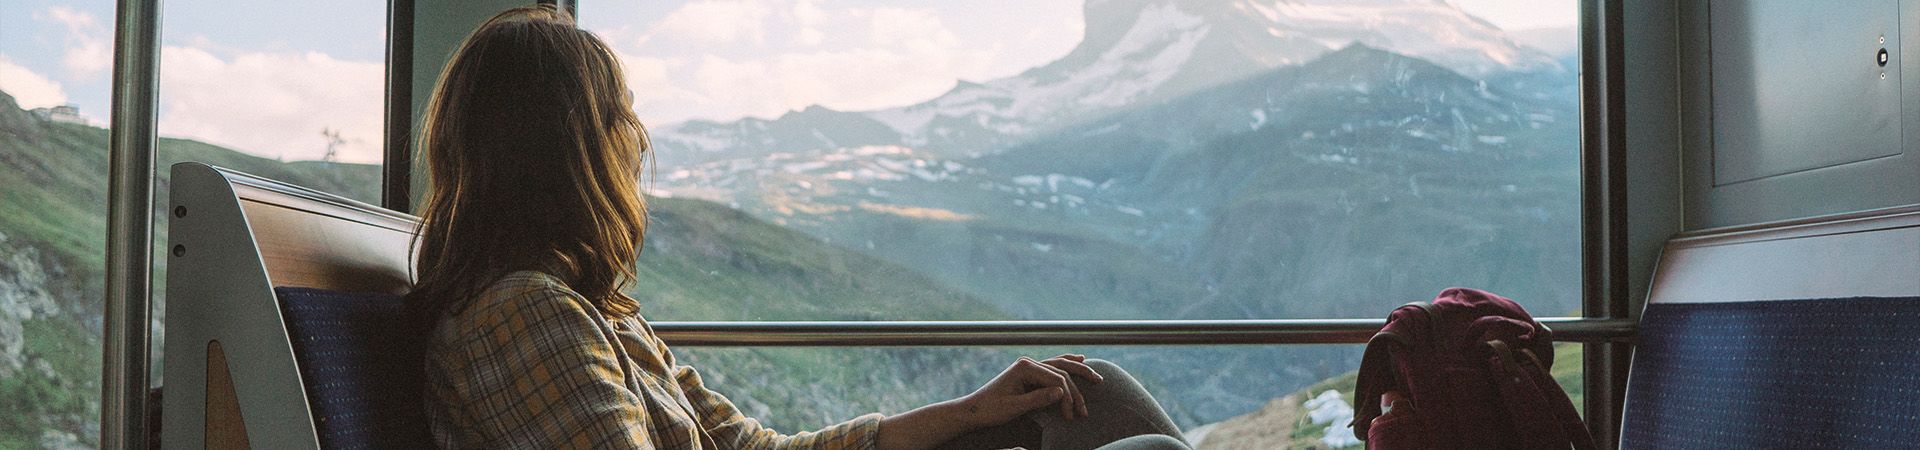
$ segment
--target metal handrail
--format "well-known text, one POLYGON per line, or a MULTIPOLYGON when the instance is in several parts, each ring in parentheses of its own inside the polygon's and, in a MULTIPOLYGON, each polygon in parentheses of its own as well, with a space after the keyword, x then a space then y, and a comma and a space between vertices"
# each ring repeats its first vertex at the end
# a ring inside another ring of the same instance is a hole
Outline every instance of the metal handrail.
MULTIPOLYGON (((1364 344, 1384 324, 1383 319, 1310 319, 1302 320, 1046 320, 1024 321, 887 321, 655 322, 651 325, 662 340, 679 347, 707 346, 718 347, 745 346, 768 347, 815 346, 831 347, 918 346, 1121 345, 1344 344, 1364 344)), ((1637 323, 1630 319, 1608 319, 1560 317, 1539 319, 1552 330, 1555 340, 1577 342, 1626 342, 1632 339, 1637 323)))

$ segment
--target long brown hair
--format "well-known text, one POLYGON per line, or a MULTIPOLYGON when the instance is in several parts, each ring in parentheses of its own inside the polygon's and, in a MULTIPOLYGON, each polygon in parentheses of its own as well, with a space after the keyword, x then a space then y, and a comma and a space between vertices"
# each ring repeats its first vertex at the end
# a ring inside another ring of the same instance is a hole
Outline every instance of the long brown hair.
POLYGON ((631 109, 631 100, 616 56, 603 41, 576 26, 572 18, 548 5, 506 10, 484 23, 463 42, 441 74, 422 121, 420 146, 429 169, 429 190, 421 212, 416 261, 417 281, 408 299, 416 311, 430 317, 459 311, 493 281, 515 270, 538 270, 558 277, 609 316, 636 314, 639 305, 620 291, 632 278, 646 227, 646 205, 638 184, 648 149, 645 131, 631 109))

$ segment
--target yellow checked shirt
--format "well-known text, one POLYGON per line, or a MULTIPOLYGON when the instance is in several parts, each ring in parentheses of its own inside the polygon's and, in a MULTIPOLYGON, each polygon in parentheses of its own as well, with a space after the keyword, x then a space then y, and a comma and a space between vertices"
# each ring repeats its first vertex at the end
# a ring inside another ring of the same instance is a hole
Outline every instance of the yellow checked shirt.
POLYGON ((667 347, 639 317, 608 321, 591 304, 550 275, 523 270, 499 279, 459 314, 442 318, 436 325, 426 363, 428 416, 436 442, 443 448, 780 449, 873 449, 882 416, 872 413, 813 433, 782 435, 741 414, 727 398, 705 387, 694 368, 678 365, 667 347))

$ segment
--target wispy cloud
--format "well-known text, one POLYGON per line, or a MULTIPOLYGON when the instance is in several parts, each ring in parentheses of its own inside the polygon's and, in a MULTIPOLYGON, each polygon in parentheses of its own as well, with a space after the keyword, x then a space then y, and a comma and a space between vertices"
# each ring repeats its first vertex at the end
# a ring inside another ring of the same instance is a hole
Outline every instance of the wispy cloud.
POLYGON ((52 6, 43 10, 35 12, 33 16, 37 20, 54 22, 62 25, 68 30, 64 40, 65 49, 61 60, 66 69, 76 76, 84 78, 97 75, 112 67, 112 53, 111 42, 104 36, 106 30, 92 14, 63 6, 52 6))
MULTIPOLYGON (((846 110, 897 106, 931 98, 952 87, 956 79, 981 79, 1009 47, 1003 43, 969 42, 959 37, 942 16, 931 9, 835 5, 813 0, 702 0, 685 4, 663 16, 638 39, 617 39, 626 29, 605 30, 622 53, 642 118, 654 124, 695 118, 730 119, 745 116, 770 117, 816 104, 846 110)), ((1077 41, 1077 32, 1060 40, 1077 41)))
POLYGON ((31 109, 63 105, 69 100, 60 83, 15 63, 4 54, 0 54, 0 90, 14 97, 21 108, 31 109))
POLYGON ((765 43, 766 31, 765 22, 774 10, 766 2, 755 0, 702 0, 688 3, 673 11, 659 21, 653 30, 640 38, 642 45, 658 36, 674 38, 681 42, 693 44, 765 43))

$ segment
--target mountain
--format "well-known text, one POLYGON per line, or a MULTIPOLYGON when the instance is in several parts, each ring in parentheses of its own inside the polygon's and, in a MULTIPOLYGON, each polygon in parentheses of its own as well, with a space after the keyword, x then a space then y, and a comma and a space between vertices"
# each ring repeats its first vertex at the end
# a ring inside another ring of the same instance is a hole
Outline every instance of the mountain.
MULTIPOLYGON (((1198 2, 1090 1, 1086 41, 1069 56, 1011 78, 961 85, 936 99, 897 108, 860 112, 811 108, 772 120, 692 122, 656 133, 662 166, 658 194, 714 200, 761 219, 919 271, 1023 319, 1199 319, 1372 317, 1450 286, 1476 286, 1509 295, 1544 317, 1577 312, 1579 281, 1579 101, 1576 75, 1550 57, 1514 44, 1490 26, 1439 2, 1198 2)), ((1098 349, 1151 381, 1180 424, 1207 423, 1244 413, 1317 379, 1353 369, 1354 347, 1098 349)))
POLYGON ((1577 296, 1578 165, 1576 104, 1475 80, 1426 61, 1355 44, 1304 64, 1287 66, 1157 103, 1136 105, 978 157, 951 157, 913 147, 875 145, 738 157, 671 169, 659 182, 663 194, 713 199, 789 227, 922 271, 1024 318, 1189 318, 1364 317, 1454 284, 1477 285, 1532 300, 1550 315, 1570 311, 1577 296))
MULTIPOLYGON (((868 145, 768 153, 662 168, 657 194, 711 199, 767 221, 912 268, 1023 319, 1197 319, 1371 317, 1453 285, 1477 286, 1510 295, 1543 317, 1576 312, 1579 282, 1578 101, 1539 94, 1569 87, 1573 77, 1525 76, 1534 84, 1472 78, 1429 61, 1353 44, 1300 65, 1284 66, 1159 102, 1132 105, 977 156, 955 156, 905 145, 868 145)), ((1353 347, 1079 349, 1124 362, 1145 378, 1170 381, 1153 388, 1181 424, 1205 423, 1244 413, 1315 379, 1352 369, 1353 347)))
POLYGON ((969 162, 987 170, 1075 174, 1110 186, 1097 198, 1136 206, 1152 217, 1179 217, 1167 211, 1187 211, 1195 219, 1170 221, 1147 247, 1196 272, 1216 293, 1179 311, 1238 310, 1252 317, 1350 317, 1380 311, 1451 285, 1477 285, 1534 300, 1550 314, 1569 313, 1577 296, 1578 164, 1577 106, 1557 99, 1543 100, 1476 81, 1429 62, 1355 44, 1310 62, 1118 113, 969 162))
POLYGON ((907 145, 952 156, 986 153, 1028 137, 1100 116, 1116 108, 1160 101, 1283 66, 1299 64, 1355 43, 1429 60, 1474 78, 1509 72, 1567 73, 1565 66, 1543 52, 1520 45, 1491 24, 1467 14, 1445 0, 1098 0, 1085 3, 1086 28, 1081 43, 1063 58, 1012 77, 980 83, 962 81, 946 94, 922 103, 877 111, 843 112, 814 107, 772 120, 748 119, 730 122, 693 121, 656 128, 653 141, 672 162, 702 162, 713 158, 873 144, 907 145))

